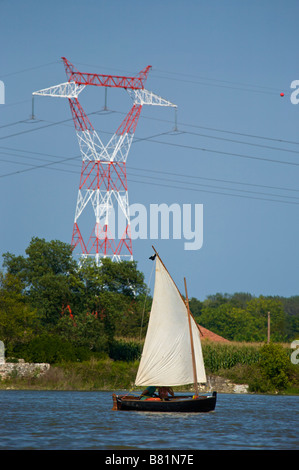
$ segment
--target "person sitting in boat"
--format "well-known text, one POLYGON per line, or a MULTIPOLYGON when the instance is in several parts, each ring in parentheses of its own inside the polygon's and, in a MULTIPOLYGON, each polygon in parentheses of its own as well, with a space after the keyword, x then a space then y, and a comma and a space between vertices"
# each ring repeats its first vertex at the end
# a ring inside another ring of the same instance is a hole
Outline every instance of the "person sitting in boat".
POLYGON ((158 393, 161 400, 169 399, 168 398, 168 396, 174 397, 174 393, 172 388, 170 387, 159 387, 158 389, 158 393))
POLYGON ((156 393, 155 395, 156 387, 152 386, 148 386, 142 393, 140 397, 140 400, 146 400, 150 398, 157 397, 156 393))

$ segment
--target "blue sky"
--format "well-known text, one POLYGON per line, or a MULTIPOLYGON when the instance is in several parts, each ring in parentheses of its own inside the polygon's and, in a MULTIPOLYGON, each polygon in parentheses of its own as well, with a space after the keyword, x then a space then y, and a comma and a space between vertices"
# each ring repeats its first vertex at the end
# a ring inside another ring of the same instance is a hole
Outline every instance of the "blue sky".
MULTIPOLYGON (((67 81, 60 57, 65 56, 81 71, 120 75, 133 75, 148 65, 153 65, 145 87, 178 105, 178 132, 174 134, 174 113, 172 109, 144 106, 127 162, 130 203, 149 204, 203 204, 203 247, 196 251, 184 251, 184 240, 133 240, 134 258, 148 283, 152 268, 149 259, 154 244, 182 292, 184 275, 187 279, 189 295, 202 300, 213 293, 249 292, 254 295, 276 295, 289 296, 298 294, 299 137, 298 132, 299 106, 290 103, 291 81, 299 79, 298 56, 298 1, 193 1, 187 0, 157 1, 55 1, 49 2, 0 0, 0 78, 5 86, 5 104, 0 104, 0 252, 23 254, 33 236, 70 242, 73 224, 81 166, 79 148, 67 101, 41 97, 35 100, 35 121, 31 120, 31 92, 67 81), (56 165, 42 166, 55 161, 56 165), (161 137, 149 138, 164 133, 161 137)), ((114 113, 103 113, 104 93, 103 88, 87 87, 79 98, 86 112, 96 112, 91 121, 105 144, 131 107, 131 101, 123 90, 108 90, 108 107, 114 113)))

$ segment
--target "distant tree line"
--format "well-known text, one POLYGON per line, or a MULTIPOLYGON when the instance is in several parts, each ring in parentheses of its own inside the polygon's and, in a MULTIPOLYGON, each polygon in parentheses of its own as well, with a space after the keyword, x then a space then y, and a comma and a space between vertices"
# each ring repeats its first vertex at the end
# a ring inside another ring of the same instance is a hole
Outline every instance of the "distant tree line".
POLYGON ((88 359, 92 355, 114 354, 118 350, 116 338, 123 336, 128 337, 139 337, 144 309, 150 310, 150 300, 148 296, 143 274, 138 270, 136 262, 115 263, 108 259, 103 259, 100 268, 90 259, 84 260, 80 266, 73 257, 71 246, 60 241, 47 241, 34 237, 26 250, 26 257, 7 253, 3 254, 3 268, 0 274, 0 338, 5 344, 7 355, 38 361, 45 360, 50 356, 51 361, 88 359))
MULTIPOLYGON (((71 246, 60 241, 48 241, 34 237, 25 251, 26 256, 17 256, 11 253, 3 253, 3 266, 0 272, 0 338, 5 344, 7 356, 21 357, 26 360, 38 362, 51 362, 85 360, 94 355, 99 357, 106 355, 116 359, 136 359, 140 353, 140 345, 137 340, 145 334, 152 300, 144 280, 144 275, 138 270, 136 261, 115 263, 108 259, 103 259, 100 267, 88 258, 79 265, 73 257, 71 246)), ((279 342, 289 342, 297 337, 299 329, 299 296, 287 298, 275 297, 254 297, 249 294, 237 293, 232 295, 224 294, 214 294, 202 302, 195 298, 190 299, 191 310, 199 324, 230 340, 239 341, 264 341, 267 337, 267 312, 271 312, 271 340, 279 342)))
POLYGON ((191 311, 199 324, 225 338, 232 341, 257 342, 262 342, 267 340, 268 325, 268 311, 270 314, 270 337, 273 342, 289 342, 298 338, 299 332, 299 295, 287 298, 276 296, 263 296, 255 297, 248 293, 223 294, 219 293, 209 296, 202 302, 193 297, 189 302, 191 311))

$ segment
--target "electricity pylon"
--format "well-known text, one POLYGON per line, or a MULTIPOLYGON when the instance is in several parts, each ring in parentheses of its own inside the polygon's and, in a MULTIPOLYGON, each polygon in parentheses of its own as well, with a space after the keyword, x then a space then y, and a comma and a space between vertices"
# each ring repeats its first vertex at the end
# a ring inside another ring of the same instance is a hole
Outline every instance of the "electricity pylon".
POLYGON ((144 85, 152 66, 148 66, 137 75, 133 77, 106 75, 79 72, 66 58, 62 56, 68 81, 64 83, 34 92, 33 95, 37 95, 68 98, 82 157, 82 166, 71 242, 72 248, 81 247, 81 256, 86 257, 93 256, 98 266, 102 257, 110 257, 113 261, 128 260, 133 260, 126 168, 126 162, 141 111, 143 105, 152 105, 176 107, 176 105, 145 89, 144 85), (114 88, 121 88, 127 91, 133 101, 132 107, 106 146, 102 142, 78 100, 78 96, 87 85, 114 88), (91 231, 89 226, 87 238, 83 234, 82 225, 79 229, 79 220, 85 210, 91 204, 94 216, 91 231), (115 233, 115 206, 121 214, 124 221, 122 234, 116 237, 115 233))

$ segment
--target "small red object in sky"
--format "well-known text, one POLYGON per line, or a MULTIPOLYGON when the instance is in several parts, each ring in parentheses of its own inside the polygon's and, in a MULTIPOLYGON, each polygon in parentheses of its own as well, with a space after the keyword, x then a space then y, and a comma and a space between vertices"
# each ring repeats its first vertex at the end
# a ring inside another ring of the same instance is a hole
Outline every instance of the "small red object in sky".
POLYGON ((281 91, 280 96, 283 97, 284 95, 283 91, 282 93, 281 91))

